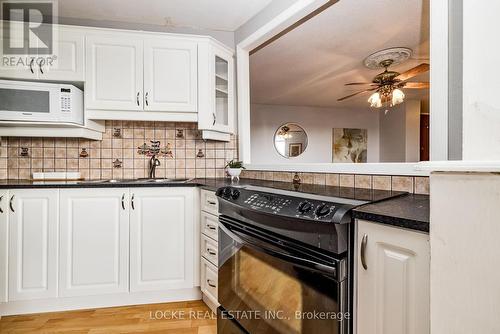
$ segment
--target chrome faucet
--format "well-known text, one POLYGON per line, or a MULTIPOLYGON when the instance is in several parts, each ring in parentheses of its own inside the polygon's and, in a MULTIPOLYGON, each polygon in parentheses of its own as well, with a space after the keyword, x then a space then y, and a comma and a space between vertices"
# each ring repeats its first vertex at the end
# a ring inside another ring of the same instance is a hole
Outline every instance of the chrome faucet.
POLYGON ((157 156, 153 154, 150 159, 149 164, 149 173, 148 177, 153 180, 156 176, 155 177, 156 167, 159 166, 160 166, 160 161, 155 157, 157 156))

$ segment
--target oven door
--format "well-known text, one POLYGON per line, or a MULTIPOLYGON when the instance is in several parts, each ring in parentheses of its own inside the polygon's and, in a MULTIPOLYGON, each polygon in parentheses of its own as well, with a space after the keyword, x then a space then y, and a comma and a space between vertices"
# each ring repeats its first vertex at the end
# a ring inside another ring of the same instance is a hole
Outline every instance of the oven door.
POLYGON ((0 110, 3 121, 30 121, 53 122, 57 122, 59 118, 59 93, 57 88, 50 86, 37 83, 24 82, 0 80, 0 110))
POLYGON ((219 227, 219 256, 218 295, 221 306, 218 313, 218 333, 227 334, 241 333, 262 334, 284 333, 291 334, 307 333, 316 334, 322 333, 339 334, 347 334, 349 318, 347 311, 347 280, 343 279, 344 261, 320 255, 314 252, 309 253, 300 246, 296 248, 284 247, 278 238, 235 221, 221 215, 219 227))

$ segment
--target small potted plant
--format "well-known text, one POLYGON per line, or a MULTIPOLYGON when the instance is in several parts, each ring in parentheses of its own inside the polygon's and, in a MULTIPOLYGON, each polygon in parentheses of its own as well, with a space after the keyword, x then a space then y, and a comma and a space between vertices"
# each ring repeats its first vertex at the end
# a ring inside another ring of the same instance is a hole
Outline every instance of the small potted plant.
POLYGON ((227 171, 227 172, 231 177, 231 179, 237 181, 239 180, 239 176, 241 173, 242 169, 245 169, 245 167, 243 167, 243 163, 240 161, 239 161, 232 160, 228 162, 225 167, 227 171))

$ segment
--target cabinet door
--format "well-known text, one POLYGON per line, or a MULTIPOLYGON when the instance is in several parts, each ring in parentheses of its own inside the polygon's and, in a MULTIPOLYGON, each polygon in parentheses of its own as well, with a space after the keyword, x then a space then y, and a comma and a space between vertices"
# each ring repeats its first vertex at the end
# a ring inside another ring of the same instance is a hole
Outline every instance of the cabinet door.
POLYGON ((6 190, 0 190, 0 303, 6 302, 8 295, 8 244, 9 246, 8 237, 8 221, 9 207, 8 209, 9 192, 6 190))
POLYGON ((163 39, 149 39, 144 42, 144 95, 145 110, 152 111, 197 112, 197 43, 189 41, 181 41, 172 39, 161 38, 163 39))
POLYGON ((160 290, 182 288, 190 288, 194 286, 194 275, 195 241, 199 242, 194 229, 194 217, 195 207, 194 194, 195 188, 137 188, 131 189, 132 203, 130 225, 131 241, 130 239, 131 255, 130 290, 136 291, 160 290))
POLYGON ((211 43, 200 43, 199 48, 199 78, 200 82, 199 89, 200 108, 199 113, 199 129, 204 130, 209 130, 227 134, 234 132, 234 64, 233 53, 223 48, 211 43))
POLYGON ((129 215, 128 197, 128 188, 115 188, 113 189, 71 189, 61 190, 60 198, 61 208, 60 215, 61 219, 60 232, 60 281, 59 294, 63 297, 128 292, 129 215))
POLYGON ((110 35, 106 35, 106 37, 96 36, 89 36, 87 39, 86 56, 86 83, 85 92, 86 98, 85 103, 87 109, 128 110, 143 110, 143 45, 142 40, 138 39, 134 36, 125 36, 118 33, 116 36, 110 35))
POLYGON ((36 68, 39 73, 39 80, 46 80, 73 81, 84 81, 84 55, 85 35, 83 31, 69 27, 58 27, 54 32, 58 34, 54 41, 56 44, 54 50, 55 58, 51 64, 37 64, 36 68))
POLYGON ((358 220, 358 227, 357 242, 359 254, 357 262, 357 324, 357 334, 426 334, 430 332, 429 297, 430 274, 429 269, 429 236, 425 234, 358 220), (363 254, 361 250, 364 236, 366 241, 364 255, 367 270, 363 268, 361 260, 363 254))
POLYGON ((27 189, 10 191, 9 206, 9 289, 9 301, 57 297, 57 268, 58 190, 48 189, 27 189))
POLYGON ((214 118, 212 130, 228 133, 232 132, 232 128, 234 113, 234 102, 233 98, 234 94, 233 88, 234 80, 234 65, 232 55, 217 49, 213 49, 212 58, 214 69, 212 80, 214 80, 214 91, 211 93, 214 94, 213 118, 214 118))
MULTIPOLYGON (((21 48, 29 42, 29 35, 21 33, 12 33, 11 36, 4 36, 4 29, 0 29, 2 43, 0 43, 1 52, 0 53, 1 58, 0 65, 0 78, 24 79, 33 80, 38 79, 39 70, 38 72, 36 62, 37 53, 27 55, 25 54, 10 54, 4 49, 4 45, 8 45, 13 48, 21 48)), ((9 23, 11 32, 16 31, 23 31, 23 22, 11 21, 9 23)), ((32 40, 30 46, 36 48, 38 44, 37 42, 32 40)))

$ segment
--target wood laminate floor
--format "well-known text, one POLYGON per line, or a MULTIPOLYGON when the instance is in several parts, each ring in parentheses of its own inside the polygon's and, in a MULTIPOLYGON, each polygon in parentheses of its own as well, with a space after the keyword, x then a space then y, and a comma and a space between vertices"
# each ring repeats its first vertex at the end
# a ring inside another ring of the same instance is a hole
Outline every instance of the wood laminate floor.
POLYGON ((0 334, 15 333, 66 333, 70 334, 85 333, 99 334, 124 333, 206 334, 216 334, 216 317, 202 301, 185 302, 119 307, 73 311, 1 317, 0 322, 0 334))

